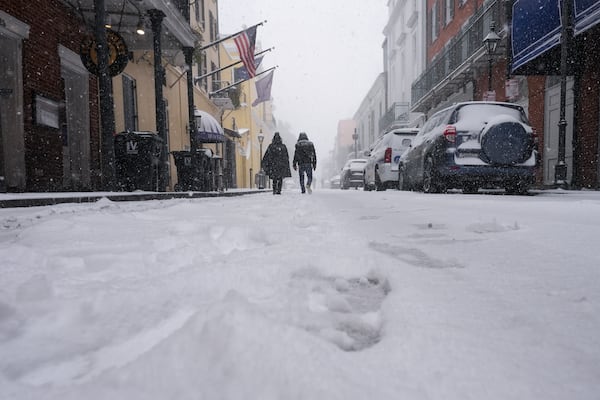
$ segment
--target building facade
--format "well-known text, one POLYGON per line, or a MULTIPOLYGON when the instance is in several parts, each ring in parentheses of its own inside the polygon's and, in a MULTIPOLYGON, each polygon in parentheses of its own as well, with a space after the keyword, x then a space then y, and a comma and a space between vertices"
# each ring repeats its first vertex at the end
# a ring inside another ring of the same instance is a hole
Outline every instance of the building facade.
POLYGON ((87 190, 96 187, 100 184, 100 141, 98 121, 99 112, 97 79, 84 67, 79 55, 79 46, 86 32, 77 16, 60 1, 38 0, 25 2, 2 0, 0 10, 0 58, 2 62, 0 73, 0 171, 2 190, 25 191, 87 190))
POLYGON ((114 134, 126 131, 154 131, 164 144, 159 165, 163 179, 157 190, 172 190, 177 183, 178 175, 172 151, 190 151, 194 146, 207 148, 222 172, 224 155, 227 151, 228 132, 216 141, 194 143, 191 133, 194 109, 202 110, 220 123, 226 107, 210 94, 221 86, 221 74, 218 70, 220 65, 219 45, 210 45, 219 38, 217 0, 178 1, 142 0, 124 2, 115 0, 36 0, 25 2, 9 0, 0 0, 0 58, 3 66, 0 76, 0 190, 17 191, 56 191, 114 189, 114 134), (106 27, 110 81, 99 79, 101 54, 97 53, 98 27, 106 27), (95 9, 97 4, 105 4, 101 12, 95 9), (203 79, 193 79, 207 73, 203 79))
POLYGON ((388 20, 383 32, 385 39, 383 46, 384 70, 386 81, 386 94, 385 113, 381 116, 379 124, 380 130, 377 134, 381 134, 393 128, 403 126, 416 126, 420 123, 419 114, 411 113, 411 86, 413 82, 424 70, 426 63, 426 3, 421 0, 389 0, 387 5, 388 9, 388 20))

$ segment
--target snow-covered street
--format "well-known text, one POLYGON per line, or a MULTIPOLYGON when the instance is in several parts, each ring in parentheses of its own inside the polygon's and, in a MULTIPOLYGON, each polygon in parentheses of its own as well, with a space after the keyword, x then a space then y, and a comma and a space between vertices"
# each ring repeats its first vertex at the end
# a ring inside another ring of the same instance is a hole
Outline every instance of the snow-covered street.
POLYGON ((544 192, 529 196, 441 194, 436 195, 389 190, 384 192, 319 189, 310 196, 286 189, 280 197, 267 193, 237 197, 115 203, 105 199, 93 204, 70 204, 22 209, 0 209, 0 399, 144 399, 357 399, 499 399, 599 399, 600 389, 600 192, 544 192))

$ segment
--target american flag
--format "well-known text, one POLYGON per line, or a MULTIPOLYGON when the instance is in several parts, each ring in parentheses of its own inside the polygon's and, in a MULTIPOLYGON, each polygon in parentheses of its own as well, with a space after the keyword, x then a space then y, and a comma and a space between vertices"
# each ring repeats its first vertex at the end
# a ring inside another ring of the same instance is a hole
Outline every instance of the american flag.
POLYGON ((247 70, 250 77, 254 77, 256 74, 256 68, 254 59, 254 55, 256 35, 256 31, 257 27, 254 26, 247 29, 236 36, 235 35, 234 41, 237 47, 239 54, 240 58, 247 70))

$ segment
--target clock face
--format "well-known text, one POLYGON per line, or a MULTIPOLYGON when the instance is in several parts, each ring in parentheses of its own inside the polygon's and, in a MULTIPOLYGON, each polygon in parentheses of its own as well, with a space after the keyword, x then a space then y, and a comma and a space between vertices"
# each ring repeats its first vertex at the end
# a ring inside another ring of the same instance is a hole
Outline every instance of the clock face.
MULTIPOLYGON (((117 32, 107 29, 107 39, 109 51, 109 60, 108 60, 110 76, 115 76, 121 73, 124 69, 128 62, 128 50, 124 40, 117 32)), ((93 35, 87 35, 83 40, 80 46, 80 53, 82 61, 86 68, 92 73, 99 76, 98 66, 97 43, 93 35)))

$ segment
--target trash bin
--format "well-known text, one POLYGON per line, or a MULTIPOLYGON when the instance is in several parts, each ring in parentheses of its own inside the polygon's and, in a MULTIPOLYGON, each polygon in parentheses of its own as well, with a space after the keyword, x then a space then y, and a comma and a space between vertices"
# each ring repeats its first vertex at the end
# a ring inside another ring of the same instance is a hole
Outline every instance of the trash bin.
POLYGON ((257 173, 255 178, 256 180, 256 184, 259 190, 260 189, 265 189, 266 185, 266 176, 265 171, 261 168, 259 172, 260 173, 257 173))
POLYGON ((115 174, 117 186, 120 190, 132 191, 137 190, 159 191, 159 170, 160 158, 163 142, 157 133, 149 131, 127 131, 116 134, 114 140, 115 162, 115 174))
POLYGON ((175 191, 210 191, 212 186, 210 183, 211 177, 211 167, 210 163, 211 157, 207 153, 210 149, 200 149, 196 152, 186 151, 175 151, 171 152, 174 158, 177 171, 178 182, 175 186, 175 191))

